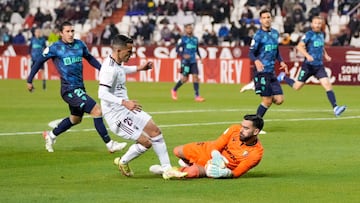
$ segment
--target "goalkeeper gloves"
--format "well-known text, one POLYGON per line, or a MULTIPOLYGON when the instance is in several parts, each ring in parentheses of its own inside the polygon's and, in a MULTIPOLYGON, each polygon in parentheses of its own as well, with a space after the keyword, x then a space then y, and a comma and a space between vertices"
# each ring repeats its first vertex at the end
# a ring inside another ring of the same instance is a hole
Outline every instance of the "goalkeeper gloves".
POLYGON ((217 178, 225 178, 232 177, 232 173, 230 169, 226 168, 220 168, 219 166, 208 163, 205 167, 206 174, 208 177, 217 178))
POLYGON ((221 168, 226 168, 226 165, 230 162, 223 156, 222 156, 220 152, 216 150, 213 150, 211 153, 211 158, 212 156, 211 163, 211 164, 219 166, 221 168))
POLYGON ((212 160, 211 158, 207 163, 205 167, 206 175, 209 177, 218 178, 222 178, 231 177, 232 175, 232 171, 225 166, 230 162, 223 156, 222 156, 220 152, 216 150, 213 150, 211 153, 212 160))

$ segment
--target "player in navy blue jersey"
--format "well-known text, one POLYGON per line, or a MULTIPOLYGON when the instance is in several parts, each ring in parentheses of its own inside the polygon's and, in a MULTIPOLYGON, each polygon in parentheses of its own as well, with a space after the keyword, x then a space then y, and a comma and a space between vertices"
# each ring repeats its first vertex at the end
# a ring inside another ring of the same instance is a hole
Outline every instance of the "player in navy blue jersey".
MULTIPOLYGON (((46 38, 42 36, 42 33, 40 28, 38 27, 34 29, 33 37, 30 39, 29 50, 31 58, 31 64, 33 65, 37 59, 38 57, 39 59, 42 55, 43 50, 46 48, 46 38)), ((45 73, 43 65, 41 68, 42 82, 42 87, 45 91, 46 87, 46 78, 45 73)))
POLYGON ((182 85, 188 81, 190 73, 193 77, 193 86, 195 93, 195 101, 200 102, 206 101, 205 99, 199 95, 199 78, 198 76, 199 72, 197 64, 196 56, 197 54, 201 60, 201 58, 198 47, 199 42, 197 37, 193 35, 193 28, 192 24, 186 24, 185 27, 185 33, 178 42, 176 46, 176 52, 180 55, 181 59, 181 78, 171 90, 172 100, 177 100, 178 99, 177 95, 177 91, 182 85))
POLYGON ((327 95, 328 99, 332 105, 335 116, 340 116, 345 110, 347 106, 338 106, 336 102, 336 98, 330 81, 324 67, 323 58, 327 61, 331 61, 331 57, 327 53, 324 47, 324 34, 321 29, 324 22, 321 16, 316 16, 312 18, 311 25, 311 30, 305 33, 305 34, 300 41, 297 46, 297 48, 305 57, 301 70, 298 77, 296 81, 286 76, 286 73, 282 72, 279 74, 278 79, 280 81, 284 80, 288 84, 294 89, 297 90, 301 89, 305 84, 306 81, 309 77, 314 76, 318 79, 325 90, 327 95))
POLYGON ((270 106, 274 103, 278 105, 282 104, 284 100, 283 93, 280 83, 276 78, 275 67, 275 62, 277 59, 280 63, 280 69, 284 69, 286 72, 288 71, 287 66, 283 61, 278 48, 278 42, 279 34, 277 30, 271 28, 271 23, 272 19, 271 14, 269 10, 262 10, 260 13, 260 21, 261 25, 260 29, 256 32, 251 42, 249 54, 250 59, 255 65, 253 77, 254 77, 255 89, 255 93, 261 95, 261 103, 258 107, 257 111, 257 115, 263 117, 270 106))
POLYGON ((31 70, 30 74, 27 79, 27 88, 31 93, 34 89, 32 82, 35 75, 46 61, 51 58, 53 61, 60 76, 61 82, 61 95, 63 99, 69 106, 70 116, 64 119, 51 131, 45 131, 43 134, 45 141, 45 147, 48 152, 53 152, 53 144, 55 143, 57 136, 64 132, 73 126, 80 123, 82 120, 84 113, 88 113, 93 117, 95 128, 106 144, 109 152, 113 152, 121 150, 126 146, 126 143, 121 143, 111 140, 103 121, 100 105, 86 93, 83 78, 83 71, 82 58, 84 58, 94 67, 99 70, 101 68, 101 64, 90 54, 85 44, 80 40, 74 39, 74 26, 69 22, 63 22, 60 27, 60 32, 61 40, 54 43, 43 51, 42 56, 37 59, 31 70))

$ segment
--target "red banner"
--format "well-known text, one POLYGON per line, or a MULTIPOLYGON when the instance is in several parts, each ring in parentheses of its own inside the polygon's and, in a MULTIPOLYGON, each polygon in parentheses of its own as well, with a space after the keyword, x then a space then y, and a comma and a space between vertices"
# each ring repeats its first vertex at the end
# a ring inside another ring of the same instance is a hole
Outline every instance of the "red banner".
MULTIPOLYGON (((199 47, 202 58, 202 62, 199 61, 200 75, 201 82, 208 83, 220 83, 233 84, 246 83, 251 80, 250 62, 248 58, 248 47, 199 47)), ((177 81, 180 77, 179 70, 180 64, 174 47, 156 46, 148 46, 146 47, 135 47, 133 56, 128 64, 144 63, 145 60, 150 60, 154 62, 154 69, 147 72, 143 72, 128 76, 128 81, 155 82, 172 82, 177 81)), ((332 57, 332 61, 325 63, 326 70, 332 83, 338 85, 360 85, 360 49, 349 47, 326 47, 328 54, 332 57)), ((0 46, 0 79, 26 79, 30 69, 29 66, 30 63, 27 52, 27 46, 9 46, 0 46)), ((280 51, 284 61, 288 64, 292 78, 296 78, 303 60, 303 56, 297 52, 296 48, 291 46, 281 46, 280 51)), ((90 52, 101 61, 105 57, 111 53, 111 48, 106 46, 89 47, 90 52)), ((84 80, 96 80, 98 72, 84 61, 84 80)), ((50 59, 45 67, 47 79, 58 79, 59 77, 50 59)), ((319 83, 315 78, 311 78, 306 82, 315 83, 319 83)))
MULTIPOLYGON (((250 67, 250 63, 249 59, 235 59, 231 60, 227 59, 216 59, 212 60, 208 59, 198 61, 199 73, 199 78, 202 83, 219 83, 234 84, 247 83, 251 81, 250 67)), ((152 70, 138 72, 127 76, 127 81, 152 82, 174 82, 180 79, 180 59, 133 58, 129 61, 128 65, 139 64, 145 63, 147 61, 152 61, 154 65, 152 70)), ((2 56, 0 59, 0 79, 26 79, 30 72, 30 58, 27 56, 20 56, 10 57, 2 56)), ((85 80, 98 80, 98 71, 84 60, 84 67, 83 71, 85 80)), ((59 79, 59 76, 55 67, 51 60, 48 60, 45 65, 45 78, 50 79, 59 79)), ((191 75, 189 80, 192 81, 191 75)))

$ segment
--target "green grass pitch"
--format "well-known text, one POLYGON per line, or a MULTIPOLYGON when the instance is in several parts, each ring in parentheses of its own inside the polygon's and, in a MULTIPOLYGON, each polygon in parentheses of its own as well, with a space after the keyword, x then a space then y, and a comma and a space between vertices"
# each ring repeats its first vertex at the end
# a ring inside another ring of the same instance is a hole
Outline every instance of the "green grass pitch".
MULTIPOLYGON (((358 86, 335 86, 334 89, 339 105, 347 104, 348 108, 341 117, 335 118, 323 88, 318 85, 307 85, 302 90, 297 92, 283 84, 285 102, 279 106, 273 105, 265 116, 265 135, 259 135, 265 150, 263 159, 259 165, 238 179, 217 180, 208 178, 187 180, 163 180, 160 176, 152 175, 148 170, 149 166, 159 163, 152 149, 130 163, 136 175, 130 178, 122 176, 113 164, 113 159, 122 153, 109 154, 104 144, 94 129, 91 118, 85 117, 82 123, 59 137, 54 147, 55 153, 46 153, 41 132, 50 129, 48 122, 68 116, 69 112, 59 93, 59 81, 48 81, 48 87, 46 91, 41 90, 41 81, 35 80, 36 91, 32 93, 27 92, 25 80, 0 80, 0 202, 157 202, 280 202, 359 202, 360 196, 360 99, 358 86)), ((231 124, 240 122, 244 114, 256 112, 260 99, 253 91, 239 93, 240 85, 200 84, 201 95, 207 99, 205 103, 194 103, 192 84, 186 84, 178 91, 179 101, 173 102, 169 96, 173 83, 140 83, 128 82, 129 98, 138 100, 161 128, 165 137, 172 163, 176 166, 177 160, 171 151, 175 146, 190 142, 215 139, 231 124)), ((87 93, 97 99, 97 81, 86 81, 87 93)), ((111 133, 112 138, 119 141, 124 140, 111 133)))

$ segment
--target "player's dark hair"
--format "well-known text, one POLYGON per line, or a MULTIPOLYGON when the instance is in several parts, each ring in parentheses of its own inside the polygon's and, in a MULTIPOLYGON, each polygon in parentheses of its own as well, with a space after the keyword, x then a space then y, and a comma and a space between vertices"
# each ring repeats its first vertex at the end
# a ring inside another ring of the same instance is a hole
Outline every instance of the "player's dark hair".
POLYGON ((259 16, 261 17, 262 14, 267 13, 271 13, 268 9, 264 9, 260 11, 259 16))
POLYGON ((263 126, 264 126, 264 122, 262 117, 258 115, 252 114, 248 114, 243 117, 245 119, 243 120, 248 120, 253 122, 253 126, 254 126, 260 130, 262 130, 263 126))
POLYGON ((65 26, 72 26, 72 23, 68 21, 65 21, 61 23, 59 27, 60 32, 62 32, 65 26))
POLYGON ((121 34, 117 34, 119 35, 114 36, 111 43, 112 46, 125 46, 130 43, 132 44, 133 43, 133 39, 128 36, 121 34))

